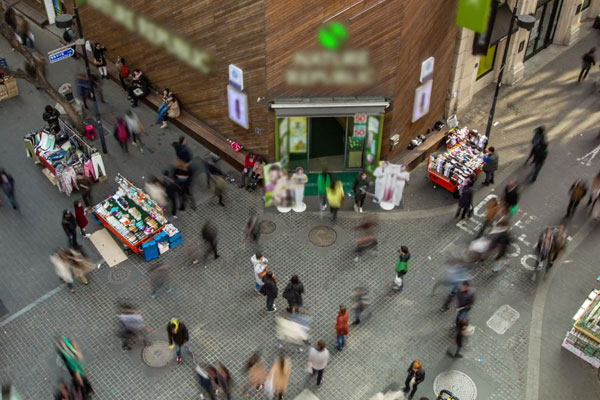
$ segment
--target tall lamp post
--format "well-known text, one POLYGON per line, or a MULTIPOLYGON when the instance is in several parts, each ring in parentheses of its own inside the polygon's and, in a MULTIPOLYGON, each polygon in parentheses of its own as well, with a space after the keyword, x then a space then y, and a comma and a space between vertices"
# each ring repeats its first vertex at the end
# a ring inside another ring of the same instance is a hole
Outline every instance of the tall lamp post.
POLYGON ((512 13, 509 29, 499 73, 497 81, 493 100, 489 115, 485 134, 489 140, 491 132, 499 90, 502 85, 503 74, 511 40, 515 19, 519 27, 524 29, 531 30, 535 24, 536 18, 531 15, 517 15, 517 12, 519 0, 516 0, 512 13))
MULTIPOLYGON (((82 45, 82 51, 86 69, 88 79, 90 83, 90 90, 94 106, 95 115, 97 127, 103 153, 107 154, 107 148, 100 113, 98 107, 93 81, 86 49, 85 48, 85 40, 82 45)), ((73 0, 74 14, 78 30, 78 35, 80 39, 84 39, 83 31, 78 8, 76 0, 73 0)), ((57 17, 56 26, 59 28, 67 28, 71 26, 73 18, 72 16, 63 15, 59 20, 57 17)))

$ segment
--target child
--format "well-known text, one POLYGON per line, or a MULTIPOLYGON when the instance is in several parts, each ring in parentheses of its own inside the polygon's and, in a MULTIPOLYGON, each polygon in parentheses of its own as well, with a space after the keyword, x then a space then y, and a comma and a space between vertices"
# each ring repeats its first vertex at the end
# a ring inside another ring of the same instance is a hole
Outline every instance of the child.
POLYGON ((410 258, 410 254, 407 246, 401 246, 399 253, 399 257, 395 267, 396 273, 396 277, 394 283, 394 290, 401 291, 403 288, 403 277, 407 272, 410 258))

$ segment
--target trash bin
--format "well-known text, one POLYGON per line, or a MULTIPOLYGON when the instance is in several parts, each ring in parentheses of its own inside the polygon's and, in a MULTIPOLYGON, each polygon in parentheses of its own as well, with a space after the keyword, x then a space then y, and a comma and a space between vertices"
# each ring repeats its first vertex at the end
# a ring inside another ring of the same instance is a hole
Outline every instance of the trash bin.
POLYGON ((594 29, 600 29, 600 15, 597 15, 594 21, 593 26, 594 29))
POLYGON ((69 83, 65 83, 58 88, 58 92, 62 95, 70 102, 73 100, 72 85, 69 83))

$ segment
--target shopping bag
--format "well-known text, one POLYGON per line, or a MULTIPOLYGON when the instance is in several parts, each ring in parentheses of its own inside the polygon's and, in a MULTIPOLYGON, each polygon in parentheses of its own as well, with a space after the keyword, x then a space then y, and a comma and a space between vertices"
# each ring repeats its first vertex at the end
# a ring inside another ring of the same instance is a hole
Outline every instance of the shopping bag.
POLYGON ((269 399, 273 398, 274 394, 274 375, 270 374, 267 378, 264 385, 265 393, 269 399))
POLYGON ((403 280, 402 277, 396 276, 395 280, 394 281, 394 285, 398 288, 402 288, 403 284, 403 280))
POLYGON ((491 240, 485 237, 480 238, 472 241, 469 246, 469 250, 478 253, 483 253, 487 251, 491 243, 491 240))

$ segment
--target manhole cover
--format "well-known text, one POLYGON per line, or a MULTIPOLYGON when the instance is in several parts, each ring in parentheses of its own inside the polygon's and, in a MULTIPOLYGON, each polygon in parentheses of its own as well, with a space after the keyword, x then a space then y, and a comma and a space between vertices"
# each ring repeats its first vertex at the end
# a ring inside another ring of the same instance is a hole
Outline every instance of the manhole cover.
POLYGON ((317 246, 322 247, 326 247, 330 246, 334 244, 337 238, 337 233, 333 228, 326 226, 317 226, 319 227, 312 228, 308 235, 311 243, 317 246))
POLYGON ((462 372, 455 370, 447 371, 440 374, 435 378, 434 385, 434 391, 438 396, 441 390, 445 390, 449 391, 457 398, 461 400, 476 400, 477 396, 477 391, 475 383, 469 376, 462 372))
POLYGON ((112 283, 120 284, 124 282, 128 279, 130 275, 130 271, 129 270, 125 268, 120 268, 122 269, 111 269, 108 276, 108 280, 111 284, 112 283))
POLYGON ((142 352, 142 359, 147 366, 155 368, 163 367, 167 365, 173 360, 174 356, 174 350, 169 348, 168 342, 164 341, 155 341, 149 345, 144 348, 142 352))
POLYGON ((503 334, 518 320, 520 316, 519 312, 508 305, 502 305, 490 318, 487 322, 487 326, 494 331, 499 334, 503 334))
POLYGON ((260 223, 260 230, 261 234, 272 234, 276 229, 276 225, 273 221, 265 220, 260 223))

